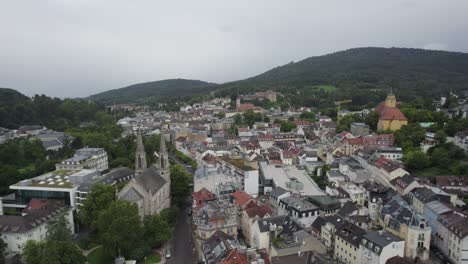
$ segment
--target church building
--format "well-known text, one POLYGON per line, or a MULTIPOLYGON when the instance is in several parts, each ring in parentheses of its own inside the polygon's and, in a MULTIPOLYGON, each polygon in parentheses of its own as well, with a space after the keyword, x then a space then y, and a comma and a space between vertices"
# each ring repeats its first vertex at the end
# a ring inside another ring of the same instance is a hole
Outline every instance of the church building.
POLYGON ((171 191, 171 185, 168 153, 166 148, 164 136, 162 134, 161 137, 159 159, 157 164, 152 164, 147 168, 146 155, 140 131, 137 131, 137 144, 135 160, 135 178, 130 181, 118 194, 119 199, 131 202, 137 205, 141 218, 147 215, 152 215, 160 212, 164 209, 170 207, 171 191))
POLYGON ((387 97, 385 101, 378 105, 375 111, 379 113, 379 118, 377 126, 377 130, 388 130, 395 131, 401 129, 401 127, 408 124, 408 121, 404 114, 401 112, 397 106, 396 96, 391 92, 387 97))

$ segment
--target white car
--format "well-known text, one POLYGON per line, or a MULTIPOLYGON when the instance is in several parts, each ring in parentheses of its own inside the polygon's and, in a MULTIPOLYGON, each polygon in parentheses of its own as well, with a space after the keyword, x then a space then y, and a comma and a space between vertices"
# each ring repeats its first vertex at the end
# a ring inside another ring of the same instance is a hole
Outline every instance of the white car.
POLYGON ((171 250, 169 247, 167 250, 166 248, 165 254, 165 258, 171 258, 172 254, 171 250))

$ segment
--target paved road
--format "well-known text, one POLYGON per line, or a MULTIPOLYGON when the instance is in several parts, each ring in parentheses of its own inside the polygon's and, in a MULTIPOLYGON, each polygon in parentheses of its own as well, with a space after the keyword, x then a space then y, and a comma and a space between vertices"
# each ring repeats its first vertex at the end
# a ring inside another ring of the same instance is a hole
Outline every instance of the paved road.
POLYGON ((185 168, 186 172, 186 173, 191 174, 195 173, 194 172, 193 168, 189 168, 188 169, 187 164, 186 164, 182 161, 178 159, 176 155, 172 153, 169 153, 169 158, 173 161, 179 165, 180 165, 185 168))
POLYGON ((188 216, 186 212, 187 207, 184 207, 179 216, 174 232, 173 237, 170 243, 172 250, 172 257, 168 259, 166 263, 177 264, 185 264, 196 263, 194 259, 193 250, 193 246, 191 217, 188 216))

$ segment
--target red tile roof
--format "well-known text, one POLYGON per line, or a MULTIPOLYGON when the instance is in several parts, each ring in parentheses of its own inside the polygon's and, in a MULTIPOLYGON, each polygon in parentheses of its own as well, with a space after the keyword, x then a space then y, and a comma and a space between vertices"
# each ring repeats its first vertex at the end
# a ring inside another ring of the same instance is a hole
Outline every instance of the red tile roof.
POLYGON ((384 157, 379 157, 374 163, 375 166, 381 168, 382 168, 388 172, 391 172, 401 167, 399 164, 391 160, 387 159, 384 157))
POLYGON ((270 205, 265 204, 263 205, 257 205, 253 207, 249 208, 248 208, 245 210, 247 214, 250 218, 257 216, 261 218, 268 214, 268 215, 272 215, 272 209, 270 206, 270 205))
POLYGON ((249 264, 249 262, 246 254, 240 252, 240 250, 236 248, 234 248, 229 250, 223 260, 224 261, 218 262, 221 264, 249 264))
POLYGON ((346 138, 342 141, 346 141, 348 144, 353 145, 361 145, 363 144, 363 140, 362 137, 359 137, 355 138, 346 138))
POLYGON ((310 121, 304 120, 298 120, 293 122, 298 126, 308 126, 312 123, 310 121))
POLYGON ((213 200, 217 197, 216 196, 205 188, 202 188, 201 190, 197 192, 193 192, 192 196, 195 201, 196 201, 197 207, 198 208, 202 207, 203 206, 203 202, 213 200))
POLYGON ((442 187, 461 187, 468 186, 468 177, 466 176, 436 176, 436 185, 442 187))
POLYGON ((251 110, 252 108, 252 110, 256 108, 255 105, 251 104, 252 103, 248 103, 246 104, 240 104, 237 108, 238 111, 243 112, 249 110, 251 110))
POLYGON ((377 106, 375 110, 375 111, 379 113, 379 119, 382 120, 394 120, 407 121, 407 119, 403 113, 396 107, 390 107, 386 106, 384 102, 383 102, 377 106))
POLYGON ((236 190, 235 192, 230 195, 236 200, 236 204, 241 206, 247 203, 252 198, 248 194, 242 191, 236 190))

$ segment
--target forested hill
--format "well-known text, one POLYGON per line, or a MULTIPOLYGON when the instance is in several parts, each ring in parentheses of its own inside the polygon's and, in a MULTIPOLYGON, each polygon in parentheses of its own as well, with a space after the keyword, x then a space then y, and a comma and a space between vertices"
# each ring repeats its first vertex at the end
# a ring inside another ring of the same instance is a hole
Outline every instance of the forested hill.
POLYGON ((207 94, 212 91, 215 86, 215 84, 197 80, 177 79, 170 79, 165 80, 136 84, 122 88, 107 91, 90 96, 89 99, 99 101, 107 104, 114 103, 137 102, 149 102, 163 98, 164 100, 190 98, 194 96, 203 95, 207 94))
POLYGON ((96 112, 105 110, 104 106, 96 103, 92 101, 76 99, 66 99, 62 100, 58 98, 53 98, 43 95, 36 95, 30 98, 12 89, 0 88, 0 127, 3 127, 15 129, 23 125, 44 125, 50 128, 62 131, 70 127, 76 126, 82 122, 94 120, 96 112))
POLYGON ((292 62, 248 79, 217 85, 198 81, 178 79, 168 80, 138 84, 94 95, 89 98, 107 103, 116 102, 126 102, 156 99, 165 101, 173 99, 192 99, 196 96, 206 95, 213 91, 218 95, 223 96, 251 92, 257 90, 273 89, 281 92, 286 95, 289 103, 295 105, 321 106, 341 98, 351 98, 356 105, 372 104, 380 100, 392 87, 400 100, 409 100, 418 96, 434 96, 444 94, 451 90, 455 91, 468 90, 468 54, 464 53, 402 48, 374 48, 356 48, 321 56, 311 57, 298 62, 292 62))

